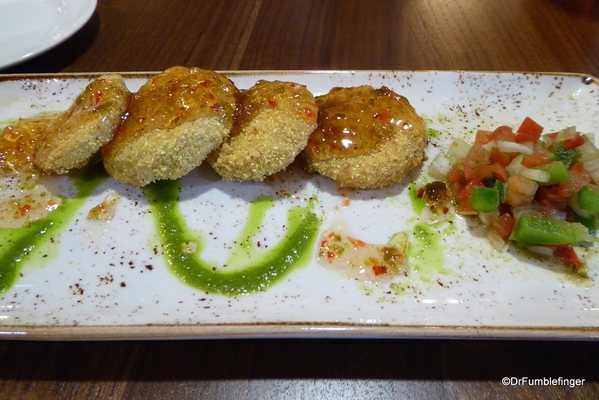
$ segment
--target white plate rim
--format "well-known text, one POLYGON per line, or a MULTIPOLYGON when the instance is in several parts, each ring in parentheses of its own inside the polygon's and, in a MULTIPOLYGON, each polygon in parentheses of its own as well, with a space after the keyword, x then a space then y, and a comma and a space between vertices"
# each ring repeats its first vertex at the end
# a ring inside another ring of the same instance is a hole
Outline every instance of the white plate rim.
POLYGON ((68 19, 59 23, 55 28, 59 28, 53 35, 42 41, 31 42, 29 46, 22 48, 18 55, 14 55, 6 58, 0 54, 0 69, 4 69, 21 63, 37 56, 57 46, 69 38, 83 27, 89 20, 95 11, 97 6, 97 0, 62 0, 62 3, 67 6, 70 4, 77 4, 81 9, 77 14, 68 14, 68 19))
MULTIPOLYGON (((0 325, 0 339, 51 340, 98 340, 189 339, 273 338, 277 337, 300 338, 396 338, 521 339, 562 340, 599 340, 599 327, 546 326, 542 327, 513 326, 467 326, 371 325, 367 324, 307 322, 297 323, 284 323, 239 323, 174 325, 164 324, 98 326, 0 325)), ((426 72, 509 75, 535 75, 575 77, 585 81, 589 79, 599 86, 599 79, 587 74, 578 73, 526 72, 466 71, 417 71, 426 72)), ((230 76, 240 76, 274 74, 285 75, 330 73, 348 74, 365 71, 295 70, 276 71, 272 70, 250 71, 220 71, 230 76)), ((0 81, 28 79, 62 79, 100 76, 99 72, 87 73, 33 74, 4 75, 0 74, 0 81)), ((146 72, 120 72, 125 78, 146 78, 158 72, 152 71, 146 72)), ((367 72, 388 73, 407 73, 416 71, 383 70, 367 72)))

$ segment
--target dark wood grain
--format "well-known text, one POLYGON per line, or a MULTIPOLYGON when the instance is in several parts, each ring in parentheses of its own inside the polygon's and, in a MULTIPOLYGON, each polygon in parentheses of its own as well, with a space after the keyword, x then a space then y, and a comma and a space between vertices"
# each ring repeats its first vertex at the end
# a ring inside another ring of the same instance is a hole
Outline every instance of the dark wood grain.
POLYGON ((590 0, 510 0, 480 3, 463 0, 444 1, 388 0, 367 1, 357 0, 207 0, 192 2, 184 0, 158 0, 134 1, 100 0, 95 15, 84 28, 58 47, 30 61, 7 70, 13 72, 156 71, 175 65, 196 66, 216 70, 319 69, 474 70, 579 72, 599 76, 599 12, 590 0))
MULTIPOLYGON (((6 69, 3 73, 115 71, 157 71, 177 64, 218 70, 271 70, 358 69, 530 71, 578 72, 599 76, 599 2, 588 0, 512 0, 490 1, 452 0, 245 0, 99 0, 96 13, 81 30, 57 47, 25 63, 6 69)), ((199 399, 303 399, 308 398, 411 399, 552 398, 577 399, 599 398, 599 342, 424 340, 274 340, 83 342, 50 342, 0 341, 0 399, 199 399), (502 386, 502 377, 532 378, 557 377, 586 379, 583 386, 502 386)))

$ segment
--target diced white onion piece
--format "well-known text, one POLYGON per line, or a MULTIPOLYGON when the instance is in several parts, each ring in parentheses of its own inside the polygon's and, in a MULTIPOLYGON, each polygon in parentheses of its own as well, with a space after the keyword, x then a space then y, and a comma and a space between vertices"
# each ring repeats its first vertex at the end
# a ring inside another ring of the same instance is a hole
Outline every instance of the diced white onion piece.
POLYGON ((545 149, 549 146, 553 144, 554 140, 548 135, 541 135, 539 142, 536 143, 541 144, 542 144, 545 149))
POLYGON ((535 181, 538 182, 544 183, 545 182, 549 182, 550 178, 550 174, 544 171, 533 169, 527 168, 523 168, 519 173, 518 175, 535 181))
POLYGON ((590 170, 599 169, 599 156, 598 154, 598 158, 589 158, 581 161, 584 163, 585 169, 590 170))
POLYGON ((506 244, 499 234, 494 230, 492 229, 488 229, 485 236, 492 246, 492 247, 498 251, 502 251, 506 248, 506 244))
POLYGON ((513 207, 512 209, 512 213, 514 217, 515 220, 518 220, 520 216, 526 213, 538 216, 540 216, 539 209, 538 205, 534 204, 529 206, 513 207))
POLYGON ((532 150, 533 148, 533 152, 542 152, 547 150, 547 143, 541 139, 537 142, 533 143, 532 150))
POLYGON ((537 254, 549 257, 553 256, 553 250, 551 247, 545 246, 528 246, 527 249, 537 254))
POLYGON ((506 168, 507 172, 511 175, 519 175, 520 171, 525 168, 525 167, 521 165, 521 161, 524 159, 523 155, 518 155, 518 156, 514 158, 506 168))
POLYGON ((588 158, 596 158, 599 154, 599 150, 595 145, 591 137, 587 134, 583 135, 583 137, 585 139, 585 143, 577 148, 577 149, 580 153, 583 159, 588 158))
POLYGON ((577 133, 576 128, 575 126, 571 126, 571 127, 566 128, 561 131, 560 132, 555 139, 555 142, 563 141, 575 137, 578 132, 577 133))
POLYGON ((481 146, 487 151, 492 151, 490 150, 494 147, 497 147, 497 141, 495 140, 493 140, 488 143, 481 146))
POLYGON ((438 154, 433 160, 429 168, 428 172, 434 179, 445 180, 451 168, 451 163, 447 157, 442 154, 438 154))
POLYGON ((585 169, 590 172, 591 176, 595 181, 599 182, 599 150, 594 144, 589 134, 584 134, 585 143, 577 148, 581 155, 581 161, 583 162, 585 169))
POLYGON ((453 141, 448 150, 447 154, 458 159, 465 158, 468 154, 472 146, 462 139, 458 138, 453 141))
POLYGON ((565 221, 567 217, 567 213, 563 210, 553 209, 555 210, 552 210, 548 217, 548 218, 556 220, 565 221))
POLYGON ((593 179, 597 182, 599 182, 599 155, 598 158, 584 160, 582 161, 585 168, 590 174, 593 179))
POLYGON ((499 217, 499 212, 498 210, 494 210, 490 212, 480 212, 479 211, 478 216, 481 222, 487 227, 491 226, 491 221, 493 216, 498 217, 499 217))
POLYGON ((590 133, 585 133, 584 136, 589 139, 592 144, 596 143, 595 140, 595 134, 592 132, 588 132, 590 133))
POLYGON ((529 147, 523 144, 518 143, 514 142, 504 141, 497 141, 497 145, 498 149, 502 152, 506 152, 519 153, 527 155, 533 154, 533 150, 529 147))

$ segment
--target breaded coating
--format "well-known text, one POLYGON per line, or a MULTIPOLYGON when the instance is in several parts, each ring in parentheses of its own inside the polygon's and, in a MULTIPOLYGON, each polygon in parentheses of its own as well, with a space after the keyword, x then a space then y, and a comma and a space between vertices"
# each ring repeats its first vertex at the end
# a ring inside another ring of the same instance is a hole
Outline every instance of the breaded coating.
POLYGON ((313 96, 304 85, 288 82, 260 80, 250 89, 241 93, 238 105, 238 112, 231 135, 226 138, 221 147, 215 150, 208 159, 214 169, 224 180, 250 180, 259 181, 287 167, 306 145, 309 137, 317 125, 317 108, 313 96))
POLYGON ((378 90, 366 85, 352 88, 334 88, 327 94, 316 98, 316 102, 319 107, 318 126, 311 136, 307 146, 302 155, 309 171, 319 173, 334 180, 339 188, 375 189, 402 181, 407 173, 422 162, 427 139, 425 124, 405 97, 399 95, 384 86, 378 90))
POLYGON ((178 179, 199 165, 212 150, 219 146, 231 130, 235 111, 237 90, 231 81, 221 74, 212 71, 178 66, 170 68, 149 80, 131 97, 126 115, 117 130, 114 139, 102 149, 105 168, 115 180, 140 187, 157 180, 178 179))
POLYGON ((129 93, 124 80, 120 75, 113 74, 101 76, 89 84, 77 97, 69 109, 61 114, 51 122, 36 145, 34 163, 38 168, 47 173, 65 174, 71 169, 83 167, 95 153, 99 151, 102 146, 113 138, 113 133, 126 109, 129 93))

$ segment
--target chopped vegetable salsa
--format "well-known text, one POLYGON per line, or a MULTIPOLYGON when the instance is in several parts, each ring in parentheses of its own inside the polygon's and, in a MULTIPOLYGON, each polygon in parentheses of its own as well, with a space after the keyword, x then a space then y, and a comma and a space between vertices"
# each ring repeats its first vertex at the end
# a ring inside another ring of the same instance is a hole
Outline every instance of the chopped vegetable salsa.
POLYGON ((515 131, 510 126, 501 126, 492 131, 478 130, 472 144, 460 139, 454 141, 447 152, 436 157, 429 170, 431 176, 445 183, 457 213, 477 216, 487 229, 486 236, 495 248, 501 250, 510 242, 537 253, 558 259, 568 267, 581 268, 584 264, 577 254, 575 248, 582 243, 598 241, 596 235, 599 225, 599 151, 594 144, 592 135, 578 132, 574 126, 557 132, 544 133, 544 128, 528 116, 515 131))

